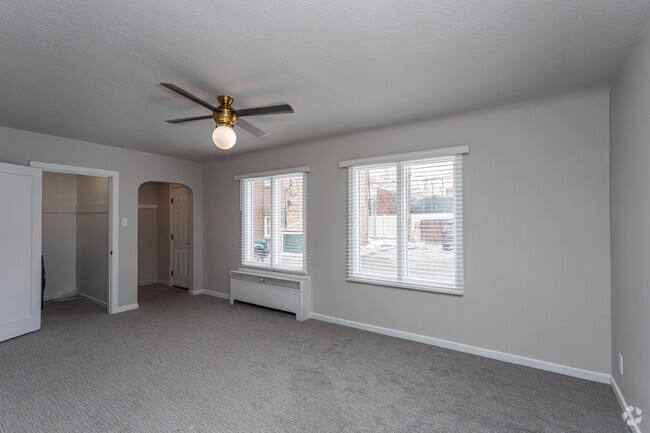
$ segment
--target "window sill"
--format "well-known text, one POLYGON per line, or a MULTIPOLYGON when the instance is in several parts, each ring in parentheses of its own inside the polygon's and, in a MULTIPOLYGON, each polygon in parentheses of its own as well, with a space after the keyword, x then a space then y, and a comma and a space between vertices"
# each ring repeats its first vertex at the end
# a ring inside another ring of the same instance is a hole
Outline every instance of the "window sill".
POLYGON ((266 275, 270 277, 280 277, 297 278, 307 280, 311 280, 311 277, 303 271, 293 271, 289 270, 272 268, 260 266, 254 266, 243 264, 239 267, 238 271, 258 275, 266 275))
POLYGON ((348 277, 345 281, 351 282, 368 284, 385 286, 404 289, 432 292, 461 296, 464 296, 464 289, 453 289, 441 287, 421 285, 415 283, 401 282, 396 282, 359 277, 348 277))

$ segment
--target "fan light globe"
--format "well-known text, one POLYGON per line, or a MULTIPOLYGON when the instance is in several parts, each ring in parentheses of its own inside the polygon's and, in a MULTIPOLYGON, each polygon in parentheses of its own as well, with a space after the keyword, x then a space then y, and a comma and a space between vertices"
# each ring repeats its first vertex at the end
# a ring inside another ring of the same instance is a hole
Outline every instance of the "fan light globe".
POLYGON ((212 139, 214 143, 218 148, 226 150, 231 148, 235 145, 237 138, 235 131, 231 127, 227 126, 219 126, 214 129, 212 136, 212 139))

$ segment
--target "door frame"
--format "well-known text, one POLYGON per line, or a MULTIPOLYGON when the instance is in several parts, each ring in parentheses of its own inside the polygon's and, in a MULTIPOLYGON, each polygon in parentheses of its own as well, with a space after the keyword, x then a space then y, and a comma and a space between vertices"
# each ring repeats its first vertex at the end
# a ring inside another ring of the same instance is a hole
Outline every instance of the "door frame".
POLYGON ((29 161, 30 166, 45 171, 79 175, 85 175, 108 178, 109 182, 109 247, 108 280, 108 291, 107 308, 109 314, 114 314, 119 312, 118 305, 118 284, 119 274, 118 270, 119 260, 119 218, 118 214, 119 204, 119 172, 115 171, 74 166, 47 163, 34 161, 29 161))
MULTIPOLYGON (((194 203, 193 192, 191 188, 184 184, 178 183, 169 183, 169 197, 172 198, 173 187, 182 187, 186 189, 190 198, 190 216, 189 221, 191 225, 189 232, 191 237, 191 247, 189 252, 190 258, 188 286, 187 290, 191 293, 193 290, 193 275, 194 253, 194 203)), ((173 241, 171 241, 171 236, 173 233, 175 220, 172 203, 169 203, 169 229, 170 245, 169 258, 170 270, 173 270, 174 250, 173 245, 173 241)), ((170 287, 174 286, 174 276, 170 273, 170 287)))

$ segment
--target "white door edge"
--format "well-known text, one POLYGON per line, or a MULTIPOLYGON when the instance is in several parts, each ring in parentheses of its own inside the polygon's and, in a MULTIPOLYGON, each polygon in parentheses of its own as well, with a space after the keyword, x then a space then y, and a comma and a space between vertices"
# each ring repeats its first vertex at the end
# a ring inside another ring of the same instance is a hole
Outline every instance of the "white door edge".
MULTIPOLYGON (((31 263, 29 265, 29 287, 27 287, 29 300, 27 304, 29 312, 26 316, 16 317, 13 321, 5 323, 0 326, 0 341, 2 341, 40 329, 41 321, 41 254, 42 204, 42 170, 30 167, 4 163, 0 163, 0 172, 5 173, 31 177, 30 185, 31 199, 31 217, 29 233, 29 254, 31 263)), ((23 295, 20 288, 18 292, 13 292, 23 295)))

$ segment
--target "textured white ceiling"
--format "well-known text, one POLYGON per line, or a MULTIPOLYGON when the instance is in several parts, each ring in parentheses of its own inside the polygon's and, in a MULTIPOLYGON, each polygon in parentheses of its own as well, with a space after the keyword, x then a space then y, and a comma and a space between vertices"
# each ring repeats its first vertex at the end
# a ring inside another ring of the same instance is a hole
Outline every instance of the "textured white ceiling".
POLYGON ((110 145, 199 160, 381 126, 408 122, 543 95, 607 84, 650 15, 650 0, 392 0, 323 1, 319 0, 257 0, 238 2, 207 0, 118 0, 89 2, 84 0, 3 0, 0 17, 0 125, 110 145), (234 96, 236 109, 288 101, 296 114, 246 118, 252 123, 269 131, 271 135, 257 139, 238 129, 238 144, 230 151, 221 151, 212 145, 210 137, 214 124, 211 120, 183 125, 164 124, 163 120, 210 113, 157 84, 162 81, 174 83, 215 104, 218 93, 234 96))

